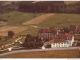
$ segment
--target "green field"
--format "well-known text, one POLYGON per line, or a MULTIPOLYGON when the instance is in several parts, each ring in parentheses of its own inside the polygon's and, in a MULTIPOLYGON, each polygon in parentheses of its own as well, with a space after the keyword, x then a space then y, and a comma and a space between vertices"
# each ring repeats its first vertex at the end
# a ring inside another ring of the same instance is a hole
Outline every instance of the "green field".
POLYGON ((56 14, 46 19, 38 25, 44 27, 54 27, 58 28, 69 27, 71 24, 76 25, 80 25, 80 15, 78 14, 67 14, 61 13, 63 14, 56 14))
POLYGON ((64 1, 64 3, 68 4, 72 4, 78 2, 76 1, 64 1))
POLYGON ((0 14, 0 18, 2 18, 8 20, 8 24, 11 25, 20 25, 24 22, 25 22, 38 16, 42 14, 43 13, 36 13, 38 14, 32 13, 28 13, 22 12, 14 11, 12 12, 0 14), (34 17, 34 16, 35 16, 35 17, 34 17))

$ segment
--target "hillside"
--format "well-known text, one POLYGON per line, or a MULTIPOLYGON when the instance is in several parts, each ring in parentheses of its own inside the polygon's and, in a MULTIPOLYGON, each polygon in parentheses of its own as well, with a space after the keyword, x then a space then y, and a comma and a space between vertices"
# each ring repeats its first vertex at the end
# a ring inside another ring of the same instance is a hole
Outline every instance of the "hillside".
POLYGON ((44 27, 58 27, 56 28, 69 27, 71 24, 76 25, 80 25, 79 21, 80 23, 80 15, 78 14, 55 14, 55 15, 50 17, 46 19, 38 25, 44 27))
POLYGON ((8 24, 11 25, 21 25, 22 23, 34 18, 42 14, 40 13, 36 14, 32 13, 29 13, 21 12, 14 11, 12 12, 0 14, 0 18, 8 20, 8 24))
POLYGON ((68 4, 72 4, 78 2, 76 1, 64 1, 64 3, 68 4))

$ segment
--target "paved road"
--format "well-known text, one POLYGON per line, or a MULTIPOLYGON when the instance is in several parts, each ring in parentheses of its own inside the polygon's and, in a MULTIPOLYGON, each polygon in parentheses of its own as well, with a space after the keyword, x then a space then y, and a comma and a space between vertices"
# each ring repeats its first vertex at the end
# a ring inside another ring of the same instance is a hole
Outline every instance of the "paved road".
POLYGON ((79 49, 80 51, 80 47, 70 47, 68 48, 53 48, 41 49, 35 49, 25 50, 21 50, 13 51, 1 54, 0 53, 0 57, 3 56, 11 54, 19 53, 24 52, 36 52, 43 51, 44 53, 44 51, 57 50, 70 50, 79 49))

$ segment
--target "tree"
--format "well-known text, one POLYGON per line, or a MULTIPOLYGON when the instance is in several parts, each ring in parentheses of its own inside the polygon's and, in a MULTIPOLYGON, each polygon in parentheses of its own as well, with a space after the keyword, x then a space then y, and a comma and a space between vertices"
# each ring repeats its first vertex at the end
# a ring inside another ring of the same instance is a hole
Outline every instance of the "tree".
POLYGON ((65 33, 69 33, 71 31, 67 28, 63 28, 63 29, 65 33))
POLYGON ((38 43, 40 47, 43 46, 43 42, 39 41, 41 42, 38 43))
POLYGON ((1 37, 0 35, 0 39, 1 41, 1 37))
POLYGON ((8 31, 8 37, 11 38, 13 37, 15 33, 12 31, 8 31))

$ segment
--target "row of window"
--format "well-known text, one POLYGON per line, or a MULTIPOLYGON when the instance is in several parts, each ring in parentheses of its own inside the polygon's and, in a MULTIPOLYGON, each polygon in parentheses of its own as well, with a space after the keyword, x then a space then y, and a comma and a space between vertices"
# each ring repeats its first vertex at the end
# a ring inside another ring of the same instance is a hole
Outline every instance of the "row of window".
POLYGON ((55 44, 57 45, 52 45, 52 47, 68 47, 70 45, 66 44, 55 44))
POLYGON ((41 36, 46 39, 47 37, 47 39, 50 38, 54 38, 54 35, 50 33, 42 33, 41 36))

